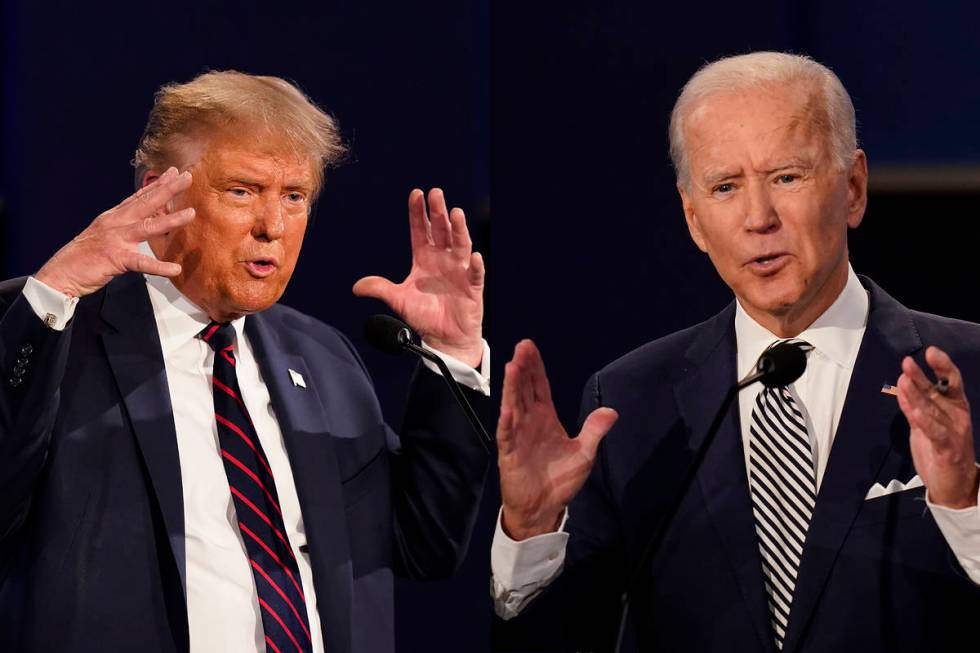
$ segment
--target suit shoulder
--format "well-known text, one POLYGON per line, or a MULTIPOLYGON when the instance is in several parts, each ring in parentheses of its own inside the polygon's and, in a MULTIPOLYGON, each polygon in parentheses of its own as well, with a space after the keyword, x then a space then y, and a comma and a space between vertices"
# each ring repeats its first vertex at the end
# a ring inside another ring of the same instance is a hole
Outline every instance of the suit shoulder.
POLYGON ((970 322, 963 320, 916 311, 910 311, 913 322, 921 339, 923 348, 933 345, 938 346, 949 354, 957 365, 961 367, 965 364, 969 365, 972 369, 980 369, 980 324, 970 322))
POLYGON ((328 350, 335 355, 345 358, 363 368, 360 358, 349 339, 338 329, 314 317, 282 304, 276 304, 261 313, 263 317, 281 337, 294 342, 300 346, 313 346, 328 350))
POLYGON ((667 335, 647 343, 639 347, 610 363, 599 371, 597 375, 607 379, 618 378, 634 381, 641 379, 652 379, 659 383, 673 381, 687 367, 681 363, 685 360, 685 353, 707 324, 717 318, 715 318, 667 335))

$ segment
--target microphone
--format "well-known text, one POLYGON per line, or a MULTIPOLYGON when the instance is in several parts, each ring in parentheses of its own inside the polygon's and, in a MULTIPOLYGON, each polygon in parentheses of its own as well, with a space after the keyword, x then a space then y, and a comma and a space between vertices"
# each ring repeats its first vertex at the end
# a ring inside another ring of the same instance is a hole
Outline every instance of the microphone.
POLYGON ((688 491, 725 415, 738 392, 757 381, 769 388, 786 386, 796 381, 806 369, 808 352, 813 349, 813 345, 797 340, 786 340, 774 343, 762 353, 756 363, 755 370, 730 388, 724 398, 707 432, 706 437, 697 451, 686 476, 673 497, 668 511, 657 524, 638 563, 634 568, 621 599, 621 612, 614 652, 619 653, 623 644, 630 603, 630 597, 638 582, 645 566, 659 549, 661 542, 683 499, 688 491))
POLYGON ((739 381, 736 387, 738 391, 758 380, 769 388, 786 386, 794 382, 802 375, 806 368, 807 361, 806 354, 813 349, 812 345, 796 340, 777 341, 765 350, 760 356, 755 367, 755 371, 739 381))
POLYGON ((368 317, 364 325, 364 334, 369 343, 376 348, 388 354, 397 355, 405 351, 409 351, 430 361, 437 366, 457 402, 463 411, 485 450, 490 454, 493 441, 486 431, 458 384, 452 376, 445 362, 442 358, 416 344, 416 339, 411 329, 404 322, 388 315, 379 314, 368 317))

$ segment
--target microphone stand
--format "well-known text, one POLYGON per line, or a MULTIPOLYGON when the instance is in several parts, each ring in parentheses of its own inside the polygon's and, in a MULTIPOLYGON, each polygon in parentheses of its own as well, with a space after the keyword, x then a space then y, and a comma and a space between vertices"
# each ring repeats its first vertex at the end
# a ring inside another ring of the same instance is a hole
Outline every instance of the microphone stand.
POLYGON ((400 346, 424 358, 437 366, 450 390, 461 407, 471 426, 477 434, 480 441, 487 453, 491 453, 491 447, 493 441, 478 418, 475 412, 457 383, 452 376, 448 367, 441 357, 415 344, 412 340, 410 329, 403 328, 398 331, 397 338, 400 346))
POLYGON ((661 516, 648 542, 638 563, 634 568, 621 598, 621 610, 615 646, 612 652, 617 653, 621 652, 630 605, 630 597, 638 582, 645 565, 659 549, 666 531, 679 509, 681 501, 688 491, 715 436, 735 397, 739 391, 764 377, 769 373, 769 369, 756 371, 729 388, 707 431, 705 438, 698 449, 686 475, 669 503, 670 509, 661 516))

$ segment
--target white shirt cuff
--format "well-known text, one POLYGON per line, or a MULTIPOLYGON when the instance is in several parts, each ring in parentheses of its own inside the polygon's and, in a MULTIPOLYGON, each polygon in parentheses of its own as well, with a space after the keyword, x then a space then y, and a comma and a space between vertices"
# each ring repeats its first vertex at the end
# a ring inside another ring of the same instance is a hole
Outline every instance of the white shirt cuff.
POLYGON ((31 275, 27 280, 22 292, 34 312, 48 327, 61 332, 73 316, 78 301, 78 297, 70 297, 48 286, 31 275))
MULTIPOLYGON (((483 354, 479 370, 472 367, 450 355, 444 353, 429 346, 422 340, 421 347, 436 354, 445 362, 453 378, 460 384, 489 397, 490 393, 490 350, 487 341, 483 339, 483 354)), ((432 362, 423 358, 424 365, 433 372, 441 375, 439 368, 432 362)))
POLYGON ((538 535, 521 541, 512 540, 504 531, 501 524, 502 509, 499 514, 491 549, 491 591, 496 612, 502 619, 509 619, 517 615, 529 601, 547 586, 562 570, 565 558, 565 552, 569 535, 563 529, 569 513, 566 508, 557 532, 538 535))
POLYGON ((959 509, 954 509, 930 503, 927 490, 926 497, 926 502, 947 543, 966 573, 973 582, 980 585, 980 493, 978 493, 978 506, 959 509))

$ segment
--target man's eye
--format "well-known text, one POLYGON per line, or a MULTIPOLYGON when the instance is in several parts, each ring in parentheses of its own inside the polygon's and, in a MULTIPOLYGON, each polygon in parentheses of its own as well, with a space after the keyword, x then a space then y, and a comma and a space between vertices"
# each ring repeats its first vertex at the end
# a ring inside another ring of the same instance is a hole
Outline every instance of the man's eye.
POLYGON ((723 194, 728 193, 734 190, 734 185, 730 183, 725 183, 719 185, 715 187, 714 192, 723 194))
POLYGON ((797 180, 797 176, 793 174, 782 174, 784 175, 779 175, 777 179, 779 183, 784 184, 788 184, 793 182, 797 180))
POLYGON ((248 194, 248 190, 244 188, 232 188, 227 191, 231 194, 236 197, 246 197, 248 194))
POLYGON ((291 202, 298 203, 303 202, 305 198, 302 194, 297 192, 298 193, 290 193, 285 196, 291 202))

